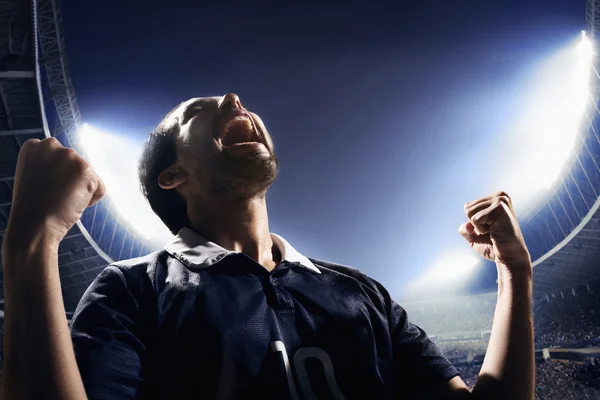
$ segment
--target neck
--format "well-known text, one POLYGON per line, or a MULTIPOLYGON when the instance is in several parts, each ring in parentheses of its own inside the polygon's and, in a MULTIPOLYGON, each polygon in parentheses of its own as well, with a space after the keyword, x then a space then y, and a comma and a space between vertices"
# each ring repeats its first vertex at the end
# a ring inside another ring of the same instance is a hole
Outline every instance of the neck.
POLYGON ((275 268, 281 257, 270 236, 266 203, 264 195, 249 199, 235 200, 219 198, 202 204, 193 203, 188 205, 188 212, 192 229, 207 239, 230 251, 242 252, 255 260, 269 271, 275 268))

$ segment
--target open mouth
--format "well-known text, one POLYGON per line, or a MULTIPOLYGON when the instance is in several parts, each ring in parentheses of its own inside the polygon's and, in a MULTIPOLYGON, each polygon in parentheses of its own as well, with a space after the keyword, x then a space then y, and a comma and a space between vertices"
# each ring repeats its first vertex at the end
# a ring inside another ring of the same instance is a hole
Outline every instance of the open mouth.
POLYGON ((259 142, 259 136, 256 130, 253 122, 247 113, 236 113, 228 117, 221 126, 220 135, 221 144, 225 147, 230 147, 250 143, 254 143, 259 142))

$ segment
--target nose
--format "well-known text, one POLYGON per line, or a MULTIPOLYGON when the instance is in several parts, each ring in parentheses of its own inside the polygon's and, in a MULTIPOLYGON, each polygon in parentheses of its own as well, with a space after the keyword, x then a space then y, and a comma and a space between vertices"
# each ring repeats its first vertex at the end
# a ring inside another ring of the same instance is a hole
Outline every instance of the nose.
POLYGON ((240 101, 238 96, 237 95, 232 93, 227 93, 223 98, 220 105, 221 110, 225 112, 229 111, 232 109, 236 108, 240 109, 243 108, 240 101))

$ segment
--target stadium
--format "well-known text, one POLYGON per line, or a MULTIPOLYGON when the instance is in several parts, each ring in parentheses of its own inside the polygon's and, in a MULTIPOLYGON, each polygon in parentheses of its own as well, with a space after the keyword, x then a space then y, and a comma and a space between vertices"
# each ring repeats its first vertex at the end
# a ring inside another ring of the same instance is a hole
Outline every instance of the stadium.
MULTIPOLYGON (((600 399, 600 183, 600 63, 594 48, 600 48, 600 1, 588 0, 585 18, 586 28, 580 43, 588 89, 582 96, 583 113, 568 156, 540 202, 520 222, 535 266, 533 284, 536 363, 536 399, 600 399)), ((84 124, 70 76, 59 0, 0 0, 0 236, 5 232, 10 211, 16 163, 20 148, 25 141, 32 138, 56 137, 63 145, 74 148, 95 165, 94 129, 84 124)), ((87 287, 104 268, 113 262, 145 255, 157 249, 157 239, 142 234, 135 219, 129 218, 108 195, 85 212, 60 245, 59 266, 66 315, 71 316, 87 287)), ((466 383, 473 387, 487 347, 496 301, 496 292, 428 299, 419 298, 417 290, 414 296, 397 298, 412 320, 429 334, 459 370, 466 383)))

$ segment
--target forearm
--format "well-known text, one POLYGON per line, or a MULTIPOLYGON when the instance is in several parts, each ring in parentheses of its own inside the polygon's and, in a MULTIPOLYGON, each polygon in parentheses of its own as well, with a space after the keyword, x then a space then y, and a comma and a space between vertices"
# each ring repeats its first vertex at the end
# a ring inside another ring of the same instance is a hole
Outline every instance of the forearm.
POLYGON ((85 392, 75 359, 63 303, 58 268, 58 244, 42 234, 24 236, 32 239, 25 241, 22 234, 12 234, 7 230, 2 253, 5 302, 3 377, 0 388, 0 399, 86 399, 85 392))
POLYGON ((535 369, 533 335, 532 291, 531 264, 510 269, 520 272, 509 274, 506 268, 498 266, 498 279, 499 285, 498 298, 489 345, 487 351, 478 380, 473 390, 474 397, 489 399, 534 399, 535 369))

